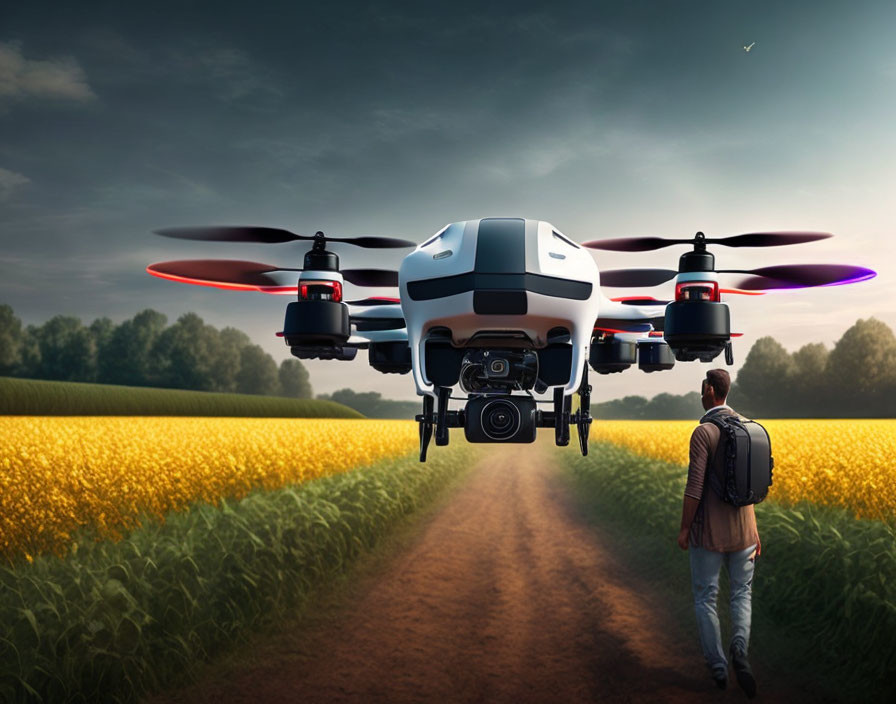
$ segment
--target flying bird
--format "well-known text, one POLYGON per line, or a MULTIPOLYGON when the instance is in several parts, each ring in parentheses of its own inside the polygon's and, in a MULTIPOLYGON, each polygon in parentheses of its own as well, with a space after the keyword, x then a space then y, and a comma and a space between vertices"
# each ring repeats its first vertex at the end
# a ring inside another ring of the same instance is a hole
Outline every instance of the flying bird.
POLYGON ((755 41, 750 44, 751 45, 745 46, 747 45, 743 46, 744 51, 746 52, 750 52, 750 51, 755 44, 755 41))

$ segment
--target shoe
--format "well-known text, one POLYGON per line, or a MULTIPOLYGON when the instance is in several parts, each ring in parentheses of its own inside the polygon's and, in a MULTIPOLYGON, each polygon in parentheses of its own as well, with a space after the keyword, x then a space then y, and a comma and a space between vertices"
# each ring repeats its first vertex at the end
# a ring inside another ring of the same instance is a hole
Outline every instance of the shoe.
POLYGON ((719 669, 717 670, 713 670, 712 675, 713 679, 716 684, 718 688, 723 690, 727 688, 728 678, 728 674, 726 669, 719 669))
POLYGON ((734 669, 739 686, 746 694, 749 698, 753 698, 756 693, 756 682, 746 655, 741 648, 732 647, 730 651, 732 665, 734 669))

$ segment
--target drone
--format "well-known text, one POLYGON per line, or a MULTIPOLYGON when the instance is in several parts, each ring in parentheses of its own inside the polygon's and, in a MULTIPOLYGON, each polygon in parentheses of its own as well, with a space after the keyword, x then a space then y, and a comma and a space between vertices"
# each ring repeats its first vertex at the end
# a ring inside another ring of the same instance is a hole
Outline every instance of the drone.
POLYGON ((463 428, 468 443, 532 443, 538 428, 554 428, 556 446, 569 445, 571 425, 576 427, 582 455, 587 455, 591 422, 589 368, 599 374, 619 373, 635 365, 646 373, 672 369, 676 362, 709 362, 724 352, 727 365, 734 364, 730 312, 721 294, 760 295, 767 291, 856 283, 876 276, 872 269, 844 264, 798 264, 766 266, 754 269, 718 269, 708 246, 765 247, 805 243, 832 237, 824 232, 763 232, 711 238, 698 231, 693 238, 634 237, 575 242, 548 222, 525 218, 493 217, 450 223, 421 243, 389 237, 334 237, 319 231, 309 236, 269 227, 190 227, 156 230, 157 234, 178 239, 260 243, 312 242, 299 269, 238 260, 180 260, 148 265, 148 273, 165 279, 219 288, 297 296, 287 305, 283 331, 278 333, 299 359, 353 360, 359 349, 367 350, 370 367, 382 373, 411 374, 424 407, 418 416, 421 462, 425 462, 432 437, 438 447, 449 444, 449 428, 463 428), (687 246, 675 269, 620 269, 600 271, 589 250, 644 252, 677 245, 687 246), (415 248, 401 260, 400 269, 341 269, 339 257, 327 247, 337 243, 366 248, 415 248), (642 295, 607 298, 600 287, 649 288, 675 280, 674 301, 642 295), (345 300, 345 283, 363 287, 398 287, 399 296, 345 300), (541 410, 534 395, 552 390, 552 410, 541 410), (276 272, 298 272, 297 283, 285 283, 276 272), (723 288, 718 275, 736 275, 736 281, 723 288), (451 398, 465 400, 463 409, 448 410, 451 398), (578 410, 572 412, 572 395, 579 394, 578 410), (455 386, 465 395, 452 397, 455 386))

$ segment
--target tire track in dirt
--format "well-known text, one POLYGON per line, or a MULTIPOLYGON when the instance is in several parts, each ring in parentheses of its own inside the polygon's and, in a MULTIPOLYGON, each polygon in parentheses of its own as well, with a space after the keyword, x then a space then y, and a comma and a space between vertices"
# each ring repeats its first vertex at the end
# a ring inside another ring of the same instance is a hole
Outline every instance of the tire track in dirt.
POLYGON ((702 662, 695 632, 682 635, 671 621, 659 587, 633 582, 628 569, 594 530, 576 519, 569 488, 557 480, 556 453, 575 450, 555 448, 540 440, 532 445, 505 445, 492 448, 450 500, 430 519, 406 550, 388 559, 382 569, 353 586, 351 599, 323 623, 297 632, 273 635, 268 661, 228 672, 151 700, 155 704, 166 702, 542 702, 681 702, 744 699, 732 680, 728 692, 716 690, 702 662))

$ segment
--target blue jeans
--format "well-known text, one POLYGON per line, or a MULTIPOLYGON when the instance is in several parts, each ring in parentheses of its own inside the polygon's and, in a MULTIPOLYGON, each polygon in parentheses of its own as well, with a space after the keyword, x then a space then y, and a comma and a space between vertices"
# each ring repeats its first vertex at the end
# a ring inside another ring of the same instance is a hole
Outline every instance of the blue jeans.
POLYGON ((731 646, 738 646, 746 655, 751 623, 751 591, 754 569, 756 544, 744 550, 735 552, 717 552, 698 547, 689 547, 691 573, 696 615, 701 645, 707 664, 712 671, 727 670, 728 664, 727 657, 722 648, 720 628, 716 606, 719 587, 719 571, 724 562, 728 571, 730 587, 730 610, 732 629, 731 646))

